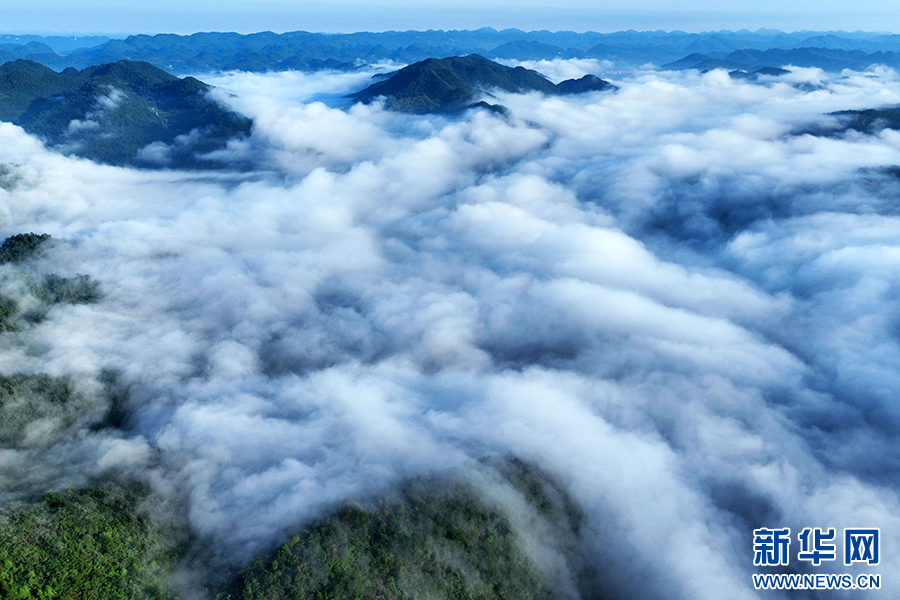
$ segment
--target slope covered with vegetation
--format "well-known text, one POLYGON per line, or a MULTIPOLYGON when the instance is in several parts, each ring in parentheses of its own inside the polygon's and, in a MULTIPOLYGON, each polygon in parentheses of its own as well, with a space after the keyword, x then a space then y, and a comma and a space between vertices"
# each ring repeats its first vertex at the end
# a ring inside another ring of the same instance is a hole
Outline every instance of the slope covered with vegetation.
POLYGON ((51 238, 50 234, 36 234, 32 232, 28 233, 17 234, 6 238, 0 246, 0 264, 13 263, 20 263, 39 255, 51 238))
POLYGON ((492 90, 520 93, 536 91, 549 95, 568 94, 602 90, 613 90, 615 86, 595 76, 587 76, 579 80, 568 80, 556 85, 536 71, 520 67, 508 67, 474 54, 472 55, 438 59, 432 58, 418 62, 401 69, 385 80, 377 82, 351 96, 355 101, 368 102, 382 96, 386 98, 386 106, 390 109, 420 114, 440 112, 455 112, 471 106, 480 92, 492 90))
MULTIPOLYGON (((102 296, 99 283, 87 275, 77 274, 72 278, 45 271, 46 265, 37 266, 53 246, 53 240, 49 234, 23 233, 7 237, 0 246, 0 335, 20 332, 41 322, 55 305, 76 304, 89 304, 99 301, 102 296)), ((0 450, 30 448, 52 443, 72 430, 96 417, 94 404, 76 389, 68 377, 54 377, 44 373, 16 373, 0 374, 0 450)))
POLYGON ((20 330, 26 324, 40 322, 54 304, 89 304, 98 302, 102 296, 99 282, 84 274, 66 277, 39 269, 32 269, 32 261, 41 258, 53 244, 50 234, 21 233, 6 238, 0 246, 0 265, 8 264, 12 266, 0 273, 0 333, 20 330), (27 310, 22 310, 23 305, 27 306, 27 310))
POLYGON ((125 164, 163 166, 209 166, 197 155, 220 148, 232 137, 249 134, 251 123, 248 119, 226 109, 208 97, 209 86, 193 77, 178 78, 145 62, 122 61, 87 68, 81 71, 70 68, 58 73, 33 61, 18 60, 0 66, 0 120, 13 122, 60 150, 109 164, 121 165, 125 164))
MULTIPOLYGON (((219 600, 278 600, 380 598, 384 600, 430 598, 452 600, 546 600, 572 597, 568 568, 574 564, 572 553, 565 549, 564 539, 576 539, 581 516, 558 486, 540 470, 514 459, 495 462, 494 467, 503 478, 493 483, 517 491, 530 516, 524 520, 485 495, 484 488, 454 476, 409 480, 394 494, 364 506, 348 503, 330 516, 313 522, 230 578, 230 583, 217 593, 199 581, 192 581, 194 592, 204 587, 219 600), (544 552, 557 553, 568 566, 554 572, 537 565, 521 536, 531 534, 531 547, 537 539, 544 552)), ((106 482, 100 485, 44 494, 40 501, 0 512, 0 596, 5 600, 169 600, 179 596, 170 576, 181 560, 190 555, 189 537, 155 520, 147 509, 149 489, 133 482, 106 482)))
POLYGON ((108 485, 103 487, 72 489, 62 493, 48 493, 35 505, 23 510, 0 513, 0 598, 7 600, 163 600, 174 597, 167 592, 165 577, 175 555, 165 549, 149 518, 139 510, 141 491, 108 485))
POLYGON ((839 131, 854 130, 862 133, 875 134, 885 129, 900 130, 900 107, 892 106, 872 109, 839 111, 831 114, 837 117, 840 124, 839 131))
MULTIPOLYGON (((563 597, 555 588, 562 574, 543 572, 523 549, 521 523, 515 524, 505 509, 489 501, 473 484, 453 479, 415 479, 406 483, 398 494, 382 499, 372 506, 348 505, 327 519, 310 524, 266 558, 258 560, 241 572, 231 592, 220 596, 220 600, 266 600, 332 598, 379 598, 387 600, 438 598, 453 600, 546 599, 563 597)), ((560 490, 542 472, 517 460, 499 462, 507 484, 515 487, 533 512, 533 518, 545 527, 543 545, 558 553, 560 539, 577 536, 580 514, 560 490)))
POLYGON ((377 510, 367 511, 360 507, 347 507, 323 522, 316 523, 278 548, 270 561, 257 563, 242 573, 240 590, 234 597, 243 600, 271 600, 293 598, 355 598, 378 597, 388 599, 423 598, 471 599, 516 598, 522 600, 549 598, 550 594, 517 544, 517 538, 508 521, 500 512, 484 505, 471 491, 463 489, 439 492, 412 488, 405 490, 402 497, 383 502, 377 510))

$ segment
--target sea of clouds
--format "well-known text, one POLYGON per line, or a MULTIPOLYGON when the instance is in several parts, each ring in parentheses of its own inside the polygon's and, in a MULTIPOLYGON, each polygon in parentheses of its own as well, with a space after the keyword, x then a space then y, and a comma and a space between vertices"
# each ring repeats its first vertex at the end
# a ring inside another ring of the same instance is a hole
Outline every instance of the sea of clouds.
MULTIPOLYGON (((220 560, 242 562, 296 525, 326 512, 343 499, 376 494, 405 477, 463 467, 484 456, 513 454, 549 470, 587 513, 584 549, 599 575, 595 597, 681 600, 781 597, 752 589, 754 527, 881 527, 882 563, 878 568, 844 567, 840 560, 799 572, 882 572, 884 588, 865 597, 896 598, 900 588, 900 443, 900 179, 883 168, 900 164, 900 132, 818 137, 795 132, 834 122, 827 112, 900 103, 900 78, 890 69, 834 75, 799 67, 783 78, 755 83, 733 80, 724 72, 638 72, 614 81, 619 91, 570 97, 500 94, 491 99, 511 109, 508 120, 477 109, 453 117, 394 114, 377 104, 349 106, 342 96, 366 86, 371 74, 226 74, 206 77, 222 101, 254 119, 254 133, 212 157, 254 169, 198 173, 115 168, 54 154, 14 125, 0 123, 0 161, 14 166, 8 189, 0 189, 0 236, 32 231, 61 240, 47 258, 64 276, 82 272, 101 282, 104 298, 99 304, 54 307, 45 322, 3 340, 0 370, 72 375, 86 393, 102 399, 100 373, 112 374, 127 408, 122 428, 79 428, 0 455, 0 491, 72 486, 110 470, 137 474, 184 508, 194 529, 221 548, 220 560)), ((588 60, 533 65, 559 80, 602 67, 588 60)), ((822 598, 858 597, 829 590, 822 598)))

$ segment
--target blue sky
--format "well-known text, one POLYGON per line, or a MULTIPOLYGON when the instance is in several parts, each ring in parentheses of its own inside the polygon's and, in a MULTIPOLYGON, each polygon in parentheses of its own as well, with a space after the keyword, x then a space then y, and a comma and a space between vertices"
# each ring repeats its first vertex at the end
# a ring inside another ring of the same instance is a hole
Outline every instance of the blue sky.
POLYGON ((734 2, 690 0, 674 4, 660 0, 602 1, 572 0, 548 4, 545 0, 508 0, 488 2, 439 0, 364 2, 348 0, 333 2, 301 2, 285 0, 264 0, 252 3, 233 0, 140 0, 84 0, 72 3, 58 0, 5 0, 0 11, 0 31, 23 33, 56 32, 154 33, 158 32, 189 33, 200 31, 237 31, 243 33, 268 30, 278 32, 298 30, 334 32, 422 29, 474 29, 480 27, 593 31, 676 29, 691 31, 772 28, 786 30, 834 30, 900 31, 900 12, 885 0, 871 0, 864 11, 838 0, 825 0, 814 3, 804 0, 759 0, 749 9, 734 2))

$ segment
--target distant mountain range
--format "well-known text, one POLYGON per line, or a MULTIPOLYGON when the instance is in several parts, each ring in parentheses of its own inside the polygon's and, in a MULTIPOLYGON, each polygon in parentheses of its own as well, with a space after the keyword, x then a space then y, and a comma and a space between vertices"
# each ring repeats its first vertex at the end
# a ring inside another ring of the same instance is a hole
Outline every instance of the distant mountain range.
POLYGON ((145 62, 122 61, 78 70, 69 68, 59 73, 34 61, 18 60, 0 66, 0 120, 15 123, 56 149, 113 165, 126 165, 196 167, 209 166, 198 156, 223 146, 229 138, 250 133, 250 120, 226 109, 208 97, 208 85, 192 77, 178 78, 145 62))
POLYGON ((627 31, 603 34, 594 32, 497 30, 485 28, 471 31, 420 31, 338 34, 295 32, 280 34, 265 32, 252 34, 220 33, 137 35, 123 39, 22 36, 0 36, 0 62, 25 58, 59 70, 69 67, 81 68, 123 60, 145 61, 175 74, 198 73, 227 70, 263 71, 294 70, 314 71, 323 69, 352 70, 365 63, 389 61, 410 63, 426 59, 476 54, 492 59, 534 60, 560 58, 590 58, 612 61, 619 70, 648 64, 663 65, 686 59, 687 68, 708 69, 717 60, 728 70, 794 64, 829 69, 860 68, 877 63, 895 65, 900 48, 900 35, 840 32, 721 31, 700 33, 627 31), (753 52, 776 52, 765 59, 753 58, 753 52))
POLYGON ((718 68, 733 70, 755 70, 765 67, 779 67, 787 65, 802 67, 816 67, 828 71, 837 72, 844 69, 861 70, 875 64, 880 64, 894 68, 900 68, 900 53, 894 51, 867 53, 860 50, 850 50, 806 47, 795 49, 768 49, 764 50, 750 49, 737 50, 724 55, 693 53, 677 61, 662 65, 663 69, 673 70, 686 69, 695 69, 706 71, 718 68))
POLYGON ((535 91, 550 95, 562 95, 582 93, 593 91, 610 91, 618 88, 594 75, 587 75, 580 79, 571 79, 555 84, 536 71, 519 67, 511 68, 476 55, 440 59, 432 58, 412 64, 398 71, 388 78, 377 82, 350 97, 358 101, 369 102, 380 96, 387 97, 386 106, 391 109, 414 113, 454 112, 473 106, 481 106, 496 110, 504 109, 484 102, 473 104, 481 92, 497 89, 515 93, 535 91))

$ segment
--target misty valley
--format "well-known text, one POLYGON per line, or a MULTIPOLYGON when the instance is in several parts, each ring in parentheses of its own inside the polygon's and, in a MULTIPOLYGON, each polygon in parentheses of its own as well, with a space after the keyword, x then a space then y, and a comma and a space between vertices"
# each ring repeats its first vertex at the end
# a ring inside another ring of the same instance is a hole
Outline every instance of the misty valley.
POLYGON ((900 443, 900 203, 900 36, 856 32, 558 33, 484 29, 478 31, 103 37, 3 36, 0 42, 0 301, 0 596, 3 600, 582 599, 858 598, 857 590, 758 590, 751 574, 884 574, 865 598, 895 598, 900 590, 900 443), (804 563, 795 537, 788 565, 754 566, 754 531, 776 527, 879 528, 880 564, 804 563))

